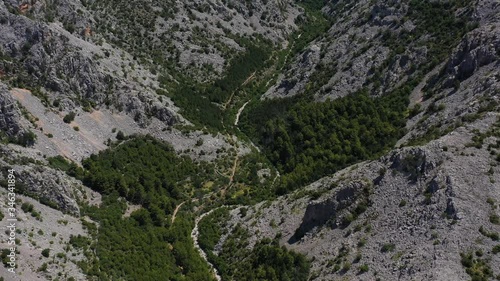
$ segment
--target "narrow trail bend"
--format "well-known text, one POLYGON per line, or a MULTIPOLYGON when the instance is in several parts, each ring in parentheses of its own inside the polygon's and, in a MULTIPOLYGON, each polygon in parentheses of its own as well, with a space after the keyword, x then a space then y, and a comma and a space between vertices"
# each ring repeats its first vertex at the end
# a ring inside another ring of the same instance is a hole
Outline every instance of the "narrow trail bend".
MULTIPOLYGON (((241 89, 239 88, 237 88, 237 89, 233 91, 228 100, 222 106, 224 110, 226 110, 234 97, 235 93, 241 89)), ((255 77, 256 71, 254 71, 241 85, 240 87, 242 87, 246 85, 255 77)))
POLYGON ((209 215, 214 211, 218 209, 219 208, 216 208, 204 213, 195 219, 195 225, 191 233, 191 237, 193 241, 195 249, 199 252, 200 255, 205 261, 213 271, 214 276, 217 281, 221 281, 222 279, 214 265, 209 261, 206 254, 203 250, 199 245, 199 230, 198 225, 201 220, 205 217, 209 215))
POLYGON ((173 213, 171 221, 172 225, 175 222, 176 216, 179 210, 182 206, 182 205, 186 203, 186 201, 183 201, 183 202, 176 206, 176 207, 173 213))
POLYGON ((234 124, 236 126, 238 125, 240 116, 246 106, 250 101, 251 100, 249 100, 240 107, 236 115, 235 121, 234 124))

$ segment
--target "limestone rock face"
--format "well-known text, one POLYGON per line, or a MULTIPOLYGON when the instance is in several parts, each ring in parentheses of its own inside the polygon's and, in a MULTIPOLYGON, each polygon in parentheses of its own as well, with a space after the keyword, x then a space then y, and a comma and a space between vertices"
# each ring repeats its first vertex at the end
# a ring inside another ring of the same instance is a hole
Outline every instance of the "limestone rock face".
POLYGON ((6 85, 0 82, 0 130, 6 134, 9 137, 15 138, 20 136, 24 132, 20 124, 20 113, 17 105, 14 99, 10 95, 8 89, 6 85))
POLYGON ((500 31, 493 25, 486 25, 473 31, 466 36, 451 57, 446 67, 446 71, 450 77, 460 81, 462 81, 470 77, 483 66, 493 63, 497 64, 500 57, 500 31))
POLYGON ((79 215, 79 207, 73 194, 79 185, 81 188, 81 183, 56 170, 44 167, 25 167, 13 167, 19 171, 18 179, 26 189, 22 191, 34 195, 43 201, 50 202, 57 208, 64 212, 79 215))
MULTIPOLYGON (((77 197, 80 201, 84 190, 82 183, 62 172, 43 165, 41 165, 41 158, 37 164, 35 161, 29 161, 27 156, 19 156, 19 151, 13 150, 7 147, 2 147, 0 150, 1 159, 0 164, 5 169, 13 169, 16 180, 16 193, 26 195, 38 200, 44 204, 68 214, 79 216, 79 212, 80 208, 77 201, 77 197)), ((5 180, 5 174, 0 173, 0 180, 5 180)))

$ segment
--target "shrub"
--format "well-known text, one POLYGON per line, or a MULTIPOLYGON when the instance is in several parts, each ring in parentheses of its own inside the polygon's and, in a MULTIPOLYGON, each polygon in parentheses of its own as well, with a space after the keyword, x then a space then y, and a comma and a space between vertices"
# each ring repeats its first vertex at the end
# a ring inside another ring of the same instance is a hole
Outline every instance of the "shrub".
POLYGON ((47 263, 43 263, 37 270, 39 272, 43 272, 47 271, 47 267, 48 267, 47 263))
POLYGON ((356 218, 353 214, 349 213, 342 219, 342 227, 346 227, 350 225, 356 218))
POLYGON ((369 266, 365 264, 362 265, 358 268, 360 273, 365 273, 369 271, 369 266))
POLYGON ((403 207, 406 206, 407 203, 406 200, 404 200, 404 199, 400 201, 399 206, 399 207, 403 207))
POLYGON ((355 257, 353 261, 353 263, 359 263, 359 262, 362 258, 362 254, 360 253, 358 253, 355 257))
POLYGON ((70 244, 75 248, 87 249, 86 248, 89 244, 90 246, 90 239, 86 237, 79 234, 78 236, 71 235, 70 238, 69 244, 70 244))
POLYGON ((484 259, 479 258, 474 258, 473 253, 466 253, 468 254, 460 253, 462 266, 466 269, 467 274, 472 277, 472 280, 477 281, 483 281, 491 280, 488 278, 493 276, 493 272, 488 264, 484 259))
POLYGON ((489 238, 494 241, 499 241, 500 239, 500 237, 498 233, 496 232, 490 232, 486 230, 482 225, 479 229, 479 232, 483 235, 489 238))
POLYGON ((417 115, 421 112, 421 106, 420 104, 416 104, 410 111, 409 114, 409 118, 411 118, 417 115))
POLYGON ((390 252, 394 251, 395 247, 395 244, 391 243, 386 243, 388 244, 384 244, 381 249, 381 252, 386 253, 386 252, 390 252))
POLYGON ((42 251, 42 256, 46 257, 47 259, 50 255, 50 249, 47 248, 42 251))
POLYGON ((489 219, 491 223, 496 224, 496 225, 500 224, 500 217, 498 215, 494 214, 492 214, 489 219))
POLYGON ((362 247, 366 245, 366 238, 362 238, 358 241, 357 245, 358 247, 362 247))
POLYGON ((69 112, 68 114, 64 116, 63 120, 64 122, 69 124, 70 123, 73 121, 76 115, 77 114, 73 112, 69 112))
POLYGON ((75 29, 75 28, 74 24, 70 23, 65 23, 67 22, 63 23, 63 25, 64 29, 65 29, 70 33, 74 33, 75 29))
POLYGON ((500 253, 500 245, 497 245, 493 247, 492 252, 493 254, 497 254, 500 253))
POLYGON ((36 134, 34 133, 30 130, 27 131, 17 138, 11 138, 10 141, 11 142, 25 147, 30 146, 34 144, 37 138, 36 134))
POLYGON ((127 137, 126 137, 124 133, 120 130, 120 132, 119 130, 116 136, 116 139, 119 140, 126 140, 127 137))
POLYGON ((34 210, 34 206, 32 204, 25 202, 21 205, 21 209, 26 213, 32 212, 34 210))
POLYGON ((343 266, 342 271, 345 272, 349 271, 351 267, 351 263, 349 262, 345 262, 343 266))
POLYGON ((196 146, 200 146, 203 145, 204 142, 203 139, 201 139, 201 138, 197 140, 196 145, 196 146))

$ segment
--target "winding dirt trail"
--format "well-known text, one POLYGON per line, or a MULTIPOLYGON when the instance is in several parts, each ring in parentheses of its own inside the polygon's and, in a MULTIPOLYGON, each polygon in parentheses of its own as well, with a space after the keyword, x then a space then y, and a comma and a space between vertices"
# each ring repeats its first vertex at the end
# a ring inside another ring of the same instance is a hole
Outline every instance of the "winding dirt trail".
POLYGON ((276 181, 280 176, 280 174, 278 170, 276 168, 276 175, 274 179, 273 180, 272 185, 271 183, 271 188, 275 186, 274 185, 276 181))
POLYGON ((235 120, 234 125, 237 126, 239 121, 240 116, 246 106, 250 101, 251 100, 249 100, 240 107, 236 115, 236 116, 235 120))
MULTIPOLYGON (((214 265, 209 261, 206 253, 201 248, 199 244, 199 222, 205 217, 209 215, 213 212, 223 207, 228 207, 224 205, 213 209, 202 214, 195 219, 195 225, 191 232, 191 236, 195 248, 199 253, 202 258, 209 266, 213 270, 214 278, 218 281, 222 281, 222 279, 214 265)), ((232 186, 234 179, 238 166, 239 158, 237 154, 234 160, 229 179, 229 183, 221 189, 222 194, 225 194, 226 190, 232 186)), ((235 120, 234 125, 237 126, 239 121, 240 116, 244 109, 249 104, 251 100, 247 100, 238 110, 235 120)), ((226 110, 231 102, 234 96, 238 89, 233 92, 229 98, 223 105, 223 109, 226 110)), ((255 76, 256 72, 253 72, 242 84, 241 86, 244 86, 250 82, 255 76)), ((173 224, 176 215, 180 208, 185 202, 185 201, 176 207, 172 219, 173 224)), ((274 179, 273 178, 272 187, 275 183, 280 176, 278 171, 274 179)), ((286 53, 285 61, 287 61, 292 49, 291 47, 287 54, 286 53)), ((260 153, 260 149, 251 142, 251 145, 257 149, 260 153)), ((216 168, 215 172, 222 176, 222 174, 216 168)), ((280 73, 283 69, 285 64, 279 69, 280 73)), ((267 82, 266 86, 267 86, 272 79, 267 82)), ((299 39, 302 34, 298 36, 299 39)))
POLYGON ((231 173, 229 177, 229 183, 222 188, 221 190, 221 194, 224 195, 225 195, 226 191, 231 187, 234 181, 234 177, 237 170, 238 163, 239 159, 238 155, 237 155, 233 163, 233 165, 231 169, 231 173))
POLYGON ((238 161, 239 159, 238 154, 235 158, 231 171, 231 176, 230 174, 229 182, 228 186, 232 184, 234 180, 234 178, 237 168, 238 161))
POLYGON ((222 279, 214 265, 209 261, 206 254, 201 248, 198 241, 199 237, 199 230, 198 225, 201 220, 206 216, 210 215, 213 211, 217 210, 219 208, 216 208, 204 213, 195 219, 195 225, 191 233, 191 237, 193 241, 195 249, 199 252, 200 255, 205 261, 213 271, 214 276, 217 281, 221 281, 222 279))
MULTIPOLYGON (((229 98, 223 106, 224 110, 226 110, 234 97, 235 93, 240 90, 239 86, 237 89, 233 91, 229 98)), ((254 71, 241 85, 241 87, 245 86, 247 84, 255 77, 256 71, 254 71)))
MULTIPOLYGON (((209 266, 213 271, 214 277, 217 281, 221 281, 222 279, 214 265, 208 260, 207 255, 201 248, 199 244, 199 222, 205 217, 209 215, 214 211, 218 209, 224 207, 228 207, 224 205, 219 207, 218 207, 202 214, 195 219, 195 225, 191 233, 191 237, 195 248, 199 253, 202 258, 209 266)), ((231 173, 229 178, 229 182, 221 191, 223 195, 225 192, 232 184, 237 170, 239 158, 237 154, 236 156, 231 170, 231 173)), ((185 201, 176 207, 172 220, 172 223, 175 219, 175 215, 185 201)))
POLYGON ((182 205, 186 203, 186 201, 183 201, 183 202, 176 206, 176 207, 173 213, 171 221, 172 225, 175 222, 176 216, 179 210, 182 206, 182 205))

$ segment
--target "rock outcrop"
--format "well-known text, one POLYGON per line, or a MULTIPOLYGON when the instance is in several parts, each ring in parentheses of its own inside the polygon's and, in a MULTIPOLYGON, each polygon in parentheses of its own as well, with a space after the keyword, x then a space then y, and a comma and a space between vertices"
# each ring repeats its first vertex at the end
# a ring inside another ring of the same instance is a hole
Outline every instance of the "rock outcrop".
POLYGON ((446 73, 448 76, 448 80, 445 86, 451 87, 453 81, 457 80, 461 82, 472 76, 477 71, 482 67, 492 63, 496 63, 498 68, 498 61, 500 57, 500 32, 495 25, 486 25, 469 33, 462 41, 446 65, 446 73))
POLYGON ((13 138, 17 138, 22 135, 24 131, 21 126, 20 121, 21 115, 14 99, 12 98, 6 85, 0 82, 0 130, 8 137, 13 138))
MULTIPOLYGON (((62 212, 78 216, 80 208, 77 201, 82 200, 82 193, 84 190, 82 183, 62 172, 43 165, 41 161, 35 161, 27 157, 23 156, 16 157, 16 152, 7 148, 0 148, 0 165, 5 169, 9 168, 15 170, 14 174, 16 178, 16 193, 26 195, 36 199, 44 204, 62 211, 62 212)), ((4 170, 0 176, 0 180, 5 180, 4 170)))

